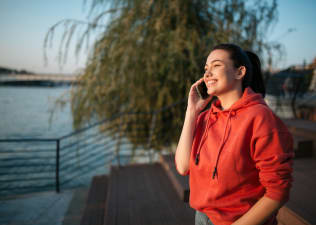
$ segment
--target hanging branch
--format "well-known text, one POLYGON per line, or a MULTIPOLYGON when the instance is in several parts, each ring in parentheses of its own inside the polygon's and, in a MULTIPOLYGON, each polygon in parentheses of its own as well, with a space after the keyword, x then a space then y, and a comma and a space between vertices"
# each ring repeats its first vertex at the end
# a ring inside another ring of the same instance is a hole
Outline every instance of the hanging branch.
POLYGON ((86 40, 86 51, 89 47, 89 41, 90 33, 99 29, 103 31, 107 29, 108 24, 101 24, 103 18, 108 15, 116 12, 124 8, 119 8, 117 9, 112 9, 102 12, 98 16, 94 18, 92 22, 74 19, 64 19, 56 23, 49 28, 45 36, 43 45, 44 61, 46 65, 48 62, 47 52, 49 48, 53 48, 54 37, 55 33, 58 28, 63 27, 63 32, 62 37, 59 44, 58 59, 59 65, 61 66, 65 64, 67 60, 69 49, 70 44, 75 34, 79 27, 85 27, 84 32, 77 34, 81 37, 77 42, 75 49, 75 56, 78 57, 82 49, 82 45, 86 40))
MULTIPOLYGON (((270 66, 281 47, 277 42, 267 42, 268 31, 277 18, 277 7, 276 0, 257 0, 251 5, 245 0, 227 0, 223 1, 205 0, 194 1, 172 0, 149 0, 145 1, 135 0, 91 0, 89 15, 92 22, 74 21, 61 21, 51 27, 45 39, 44 48, 48 46, 57 27, 64 26, 65 32, 60 43, 62 51, 69 51, 68 47, 81 26, 85 26, 77 41, 75 53, 79 54, 85 42, 87 46, 91 32, 100 28, 100 34, 91 49, 87 64, 80 78, 80 85, 73 88, 71 96, 71 104, 75 127, 79 127, 86 122, 93 118, 109 118, 116 114, 126 112, 140 112, 156 110, 179 101, 186 97, 192 83, 202 76, 204 64, 210 50, 214 45, 224 42, 233 42, 246 49, 253 50, 261 56, 268 55, 270 66), (102 22, 106 15, 110 15, 106 24, 102 22), (96 12, 110 6, 112 10, 96 12)), ((172 116, 167 117, 162 114, 157 114, 155 129, 165 131, 155 135, 154 149, 163 149, 167 135, 169 143, 177 142, 180 133, 185 111, 185 104, 179 104, 178 108, 173 109, 172 116)), ((150 132, 151 116, 139 116, 145 128, 140 130, 126 117, 124 122, 131 122, 130 128, 125 133, 135 148, 140 146, 145 148, 150 132), (145 138, 135 140, 135 135, 145 138)), ((67 53, 63 53, 62 59, 67 58, 67 53)))

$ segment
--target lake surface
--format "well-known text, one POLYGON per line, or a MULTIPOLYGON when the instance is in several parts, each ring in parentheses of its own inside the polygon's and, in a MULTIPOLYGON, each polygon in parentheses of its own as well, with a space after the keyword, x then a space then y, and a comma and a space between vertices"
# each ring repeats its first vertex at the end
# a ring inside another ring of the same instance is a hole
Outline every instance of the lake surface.
POLYGON ((62 96, 69 96, 70 87, 66 86, 60 87, 0 87, 0 113, 1 117, 0 122, 0 139, 19 138, 57 138, 72 132, 72 117, 69 103, 68 102, 62 110, 56 110, 51 125, 49 122, 50 115, 51 110, 55 108, 55 101, 62 96))
MULTIPOLYGON (((71 108, 69 101, 62 109, 57 108, 53 115, 51 113, 53 109, 56 109, 56 100, 62 98, 69 99, 70 87, 66 86, 56 87, 7 87, 0 87, 0 139, 24 139, 28 138, 37 139, 57 139, 73 132, 71 108), (52 120, 50 124, 50 116, 52 120)), ((0 142, 0 196, 6 196, 41 191, 50 191, 55 189, 57 175, 55 174, 57 166, 56 160, 57 150, 57 142, 35 141, 9 142, 0 142)), ((70 136, 61 140, 60 139, 59 180, 61 190, 90 184, 92 177, 98 174, 108 173, 110 164, 128 163, 129 157, 118 159, 114 152, 118 142, 111 137, 99 132, 98 126, 87 130, 82 133, 70 136)), ((122 150, 130 154, 131 152, 131 146, 127 140, 120 148, 120 156, 122 150)), ((143 161, 142 157, 136 160, 143 161)))
MULTIPOLYGON (((0 87, 0 139, 55 139, 64 136, 73 132, 72 123, 72 115, 69 101, 62 109, 56 106, 56 100, 62 98, 69 98, 70 86, 50 87, 7 87, 0 87), (52 109, 56 109, 52 114, 52 109)), ((0 142, 0 196, 12 195, 39 191, 54 190, 56 182, 55 180, 56 160, 56 142, 9 142, 0 142)), ((75 187, 83 184, 89 185, 90 179, 95 173, 98 168, 104 174, 104 166, 89 170, 85 175, 85 179, 75 178, 63 186, 62 181, 82 172, 83 168, 77 165, 88 161, 82 156, 89 155, 88 160, 90 160, 90 155, 95 154, 100 155, 102 152, 95 153, 95 151, 87 152, 85 147, 77 150, 73 148, 63 149, 62 142, 60 152, 60 167, 59 171, 60 175, 61 189, 75 187), (66 151, 68 157, 64 156, 66 151)), ((74 135, 72 142, 76 144, 78 137, 74 135)), ((91 166, 95 165, 94 161, 91 166)))

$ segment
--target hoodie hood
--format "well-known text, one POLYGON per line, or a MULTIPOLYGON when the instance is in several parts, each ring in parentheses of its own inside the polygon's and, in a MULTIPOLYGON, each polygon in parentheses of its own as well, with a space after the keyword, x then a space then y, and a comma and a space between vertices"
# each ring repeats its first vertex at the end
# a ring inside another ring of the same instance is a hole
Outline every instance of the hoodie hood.
POLYGON ((244 91, 242 97, 233 104, 229 109, 223 110, 221 108, 221 104, 219 100, 216 100, 212 105, 211 109, 211 113, 226 112, 232 111, 237 112, 237 111, 248 107, 254 105, 258 104, 262 104, 266 105, 266 103, 262 97, 262 95, 258 93, 255 93, 250 87, 246 87, 244 91))

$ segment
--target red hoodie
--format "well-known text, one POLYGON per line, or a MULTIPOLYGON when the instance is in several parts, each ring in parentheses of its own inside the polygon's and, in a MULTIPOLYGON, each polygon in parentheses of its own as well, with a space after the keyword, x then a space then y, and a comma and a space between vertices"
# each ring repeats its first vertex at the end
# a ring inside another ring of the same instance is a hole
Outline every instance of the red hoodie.
MULTIPOLYGON (((261 197, 265 196, 278 201, 288 201, 292 177, 293 139, 285 125, 271 110, 264 101, 261 95, 253 92, 250 88, 246 88, 242 97, 227 110, 221 110, 219 100, 212 105, 211 109, 200 114, 197 120, 191 154, 189 171, 190 177, 190 207, 205 213, 215 225, 227 225, 232 223, 248 211, 261 197)), ((274 216, 264 224, 277 224, 274 216)))

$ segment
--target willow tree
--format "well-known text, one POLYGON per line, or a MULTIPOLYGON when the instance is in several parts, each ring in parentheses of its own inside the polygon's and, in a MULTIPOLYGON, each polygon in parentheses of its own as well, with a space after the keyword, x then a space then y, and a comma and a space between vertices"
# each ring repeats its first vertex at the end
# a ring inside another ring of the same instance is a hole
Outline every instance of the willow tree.
MULTIPOLYGON (((60 47, 67 53, 67 47, 78 27, 86 26, 77 44, 76 52, 80 51, 90 32, 98 30, 100 34, 94 44, 84 72, 80 76, 80 85, 73 87, 71 101, 75 127, 79 127, 86 122, 92 119, 108 118, 125 113, 138 113, 137 120, 142 124, 144 129, 136 129, 133 124, 125 127, 125 133, 135 146, 141 146, 146 147, 148 143, 146 138, 135 139, 134 137, 149 137, 154 114, 140 114, 140 112, 151 112, 185 99, 192 83, 202 76, 204 64, 209 51, 214 45, 225 42, 233 42, 244 48, 253 50, 260 55, 272 55, 271 52, 280 46, 276 43, 270 43, 266 41, 266 35, 276 20, 277 10, 277 5, 276 1, 261 0, 248 2, 243 0, 149 0, 145 1, 137 0, 115 0, 110 1, 92 0, 90 8, 90 21, 85 22, 81 21, 69 20, 60 21, 51 28, 47 35, 45 43, 48 43, 57 27, 63 25, 67 27, 60 47), (106 23, 103 22, 106 17, 106 23)), ((172 107, 167 113, 156 114, 155 121, 156 127, 154 149, 162 149, 164 145, 177 142, 184 116, 185 106, 172 107)), ((125 116, 123 121, 126 125, 131 117, 125 116)))

